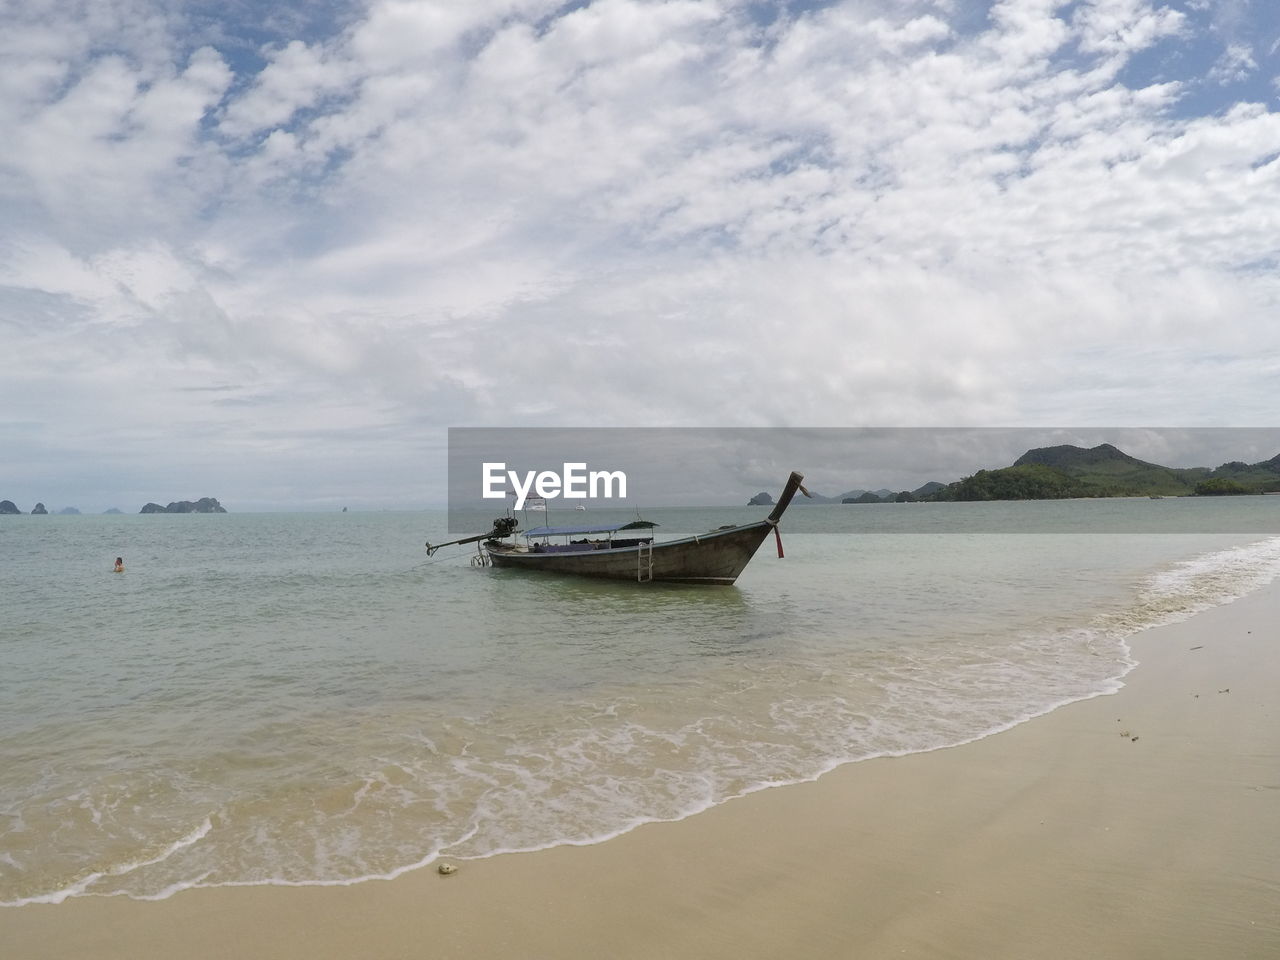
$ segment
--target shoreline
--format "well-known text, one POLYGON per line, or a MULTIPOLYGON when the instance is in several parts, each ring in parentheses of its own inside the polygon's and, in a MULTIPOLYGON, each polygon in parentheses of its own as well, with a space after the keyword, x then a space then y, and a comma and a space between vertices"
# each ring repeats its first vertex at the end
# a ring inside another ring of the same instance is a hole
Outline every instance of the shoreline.
POLYGON ((928 752, 849 763, 809 782, 756 791, 680 821, 645 824, 609 841, 459 862, 459 874, 444 878, 430 868, 348 886, 194 888, 160 901, 89 897, 0 909, 0 938, 13 958, 306 957, 745 957, 776 954, 999 958, 1154 957, 1237 958, 1280 954, 1280 710, 1270 702, 1280 671, 1280 584, 1274 583, 1232 602, 1127 638, 1136 666, 1117 693, 1075 702, 977 741, 928 752))

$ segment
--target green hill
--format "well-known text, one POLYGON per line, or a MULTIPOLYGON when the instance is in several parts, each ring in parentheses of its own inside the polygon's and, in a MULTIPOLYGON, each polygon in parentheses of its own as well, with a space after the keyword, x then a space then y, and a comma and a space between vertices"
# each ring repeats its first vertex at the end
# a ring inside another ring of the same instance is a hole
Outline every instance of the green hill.
POLYGON ((1212 470, 1206 467, 1173 468, 1143 461, 1129 455, 1108 443, 1089 448, 1067 445, 1028 449, 1011 467, 980 471, 923 498, 933 500, 1055 499, 1079 497, 1217 495, 1225 492, 1256 493, 1280 489, 1280 455, 1252 465, 1236 460, 1212 470))
POLYGON ((947 485, 937 481, 930 481, 910 493, 917 499, 923 499, 931 496, 941 490, 947 485))
POLYGON ((1014 465, 1039 464, 1060 470, 1069 471, 1097 468, 1115 470, 1120 464, 1124 467, 1151 467, 1156 466, 1129 456, 1110 444, 1104 443, 1092 448, 1083 448, 1072 445, 1062 445, 1030 449, 1015 461, 1014 465))
POLYGON ((1268 491, 1280 491, 1280 454, 1270 460, 1248 465, 1240 461, 1234 461, 1223 464, 1207 474, 1207 479, 1229 481, 1243 488, 1249 492, 1268 491))
POLYGON ((810 503, 878 503, 883 502, 1090 498, 1132 496, 1201 496, 1243 493, 1280 492, 1280 453, 1270 459, 1251 464, 1234 460, 1215 467, 1175 468, 1140 460, 1105 442, 1089 449, 1069 444, 1029 449, 1009 467, 979 470, 973 475, 945 485, 934 480, 915 490, 895 493, 885 489, 875 491, 853 490, 830 498, 815 493, 810 503))
POLYGON ((1124 453, 1112 445, 1104 443, 1092 448, 1084 448, 1068 445, 1031 449, 1016 461, 1015 465, 1037 463, 1056 469, 1080 481, 1088 491, 1082 495, 1091 496, 1185 495, 1194 492, 1195 484, 1209 475, 1207 468, 1172 468, 1140 460, 1124 453))
POLYGON ((1009 467, 992 470, 980 470, 973 475, 951 484, 927 498, 939 501, 975 501, 998 500, 1051 499, 1108 495, 1096 492, 1094 488, 1060 470, 1038 463, 1020 463, 1009 467))

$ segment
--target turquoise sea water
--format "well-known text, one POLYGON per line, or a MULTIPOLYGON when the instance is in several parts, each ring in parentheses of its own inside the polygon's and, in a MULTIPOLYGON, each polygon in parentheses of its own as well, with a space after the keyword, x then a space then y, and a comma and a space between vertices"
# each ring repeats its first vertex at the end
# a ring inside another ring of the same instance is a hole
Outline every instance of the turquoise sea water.
MULTIPOLYGON (((0 517, 0 902, 11 904, 113 892, 155 899, 190 886, 259 883, 343 883, 396 874, 435 860, 600 840, 650 820, 680 818, 755 789, 812 778, 843 762, 950 746, 987 735, 1071 701, 1116 690, 1132 665, 1126 639, 1137 631, 1240 596, 1280 574, 1280 498, 792 508, 784 523, 785 561, 768 539, 734 589, 583 582, 469 566, 470 547, 426 557, 422 542, 448 540, 443 513, 0 517), (126 573, 111 573, 114 556, 125 556, 126 573)), ((764 511, 741 509, 651 511, 669 536, 757 518, 764 511)))

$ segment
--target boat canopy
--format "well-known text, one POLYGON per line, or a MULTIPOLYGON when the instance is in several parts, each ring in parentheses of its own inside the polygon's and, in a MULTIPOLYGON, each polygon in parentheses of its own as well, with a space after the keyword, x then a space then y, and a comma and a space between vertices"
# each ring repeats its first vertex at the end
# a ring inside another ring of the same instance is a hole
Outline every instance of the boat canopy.
POLYGON ((612 533, 625 530, 648 529, 659 525, 653 522, 641 520, 637 520, 628 523, 612 525, 590 525, 567 527, 541 527, 533 528, 525 532, 525 537, 562 536, 581 535, 603 533, 612 533))

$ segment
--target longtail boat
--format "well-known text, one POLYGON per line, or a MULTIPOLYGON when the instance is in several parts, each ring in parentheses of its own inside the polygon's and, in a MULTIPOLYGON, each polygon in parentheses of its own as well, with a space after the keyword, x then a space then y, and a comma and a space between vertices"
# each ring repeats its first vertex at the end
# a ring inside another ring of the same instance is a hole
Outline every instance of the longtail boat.
POLYGON ((783 556, 778 524, 797 491, 809 496, 802 486, 803 475, 793 472, 768 517, 749 524, 723 527, 704 534, 667 541, 656 541, 648 533, 656 524, 641 520, 615 525, 583 525, 568 527, 538 527, 523 533, 523 543, 515 537, 519 529, 514 517, 499 518, 490 532, 437 545, 426 544, 429 555, 446 545, 477 542, 481 564, 575 576, 635 581, 717 585, 732 585, 770 532, 775 532, 779 556, 783 556), (552 542, 553 538, 565 538, 565 543, 552 542))

